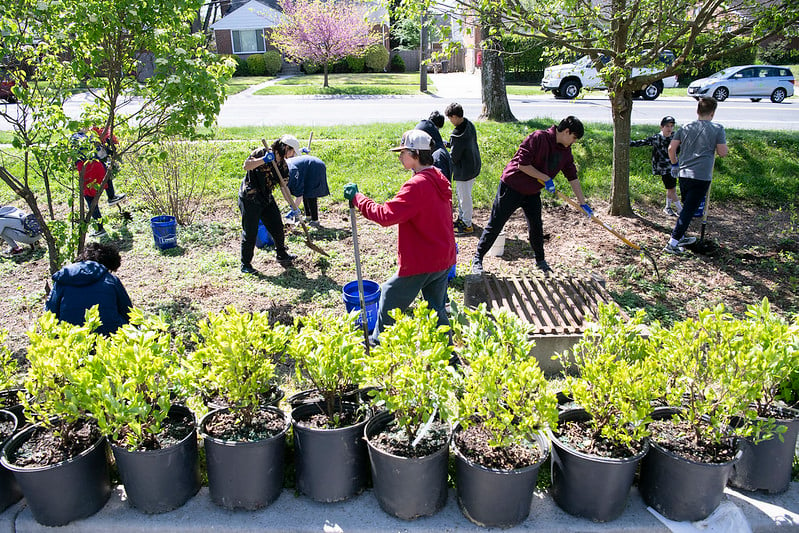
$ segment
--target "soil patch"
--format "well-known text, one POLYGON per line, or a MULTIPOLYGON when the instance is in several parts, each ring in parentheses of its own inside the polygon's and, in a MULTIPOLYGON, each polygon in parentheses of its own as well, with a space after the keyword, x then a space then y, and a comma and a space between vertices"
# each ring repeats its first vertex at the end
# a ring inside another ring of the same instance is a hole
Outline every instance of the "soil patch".
POLYGON ((272 411, 260 410, 255 412, 252 420, 244 425, 240 413, 227 411, 214 413, 205 419, 204 431, 212 437, 222 440, 236 442, 254 442, 267 439, 276 436, 286 429, 287 425, 284 416, 272 411))
POLYGON ((416 458, 428 456, 438 451, 447 444, 449 437, 449 428, 446 424, 436 421, 432 423, 428 431, 422 438, 415 447, 411 446, 403 429, 397 425, 395 421, 391 421, 381 432, 371 437, 368 441, 375 447, 387 453, 404 457, 416 458))
POLYGON ((96 423, 92 421, 80 420, 71 424, 60 426, 44 427, 40 426, 33 430, 30 438, 23 443, 10 458, 15 465, 22 467, 42 467, 56 464, 76 456, 90 448, 97 442, 101 435, 96 423))
POLYGON ((622 459, 632 457, 643 450, 643 444, 639 442, 626 446, 601 437, 595 438, 593 434, 594 430, 591 426, 589 421, 570 421, 559 424, 557 438, 562 442, 573 449, 586 454, 609 458, 622 459))
POLYGON ((696 462, 709 463, 722 463, 732 460, 736 453, 731 441, 721 444, 706 442, 694 443, 693 438, 693 430, 687 422, 670 420, 655 420, 648 425, 652 433, 651 439, 664 448, 679 456, 696 462))
POLYGON ((537 446, 531 444, 529 447, 516 444, 504 447, 491 447, 488 443, 491 437, 490 433, 483 425, 474 425, 466 429, 459 431, 455 434, 455 443, 459 451, 472 462, 488 468, 506 471, 523 468, 533 465, 544 457, 544 451, 537 446))
MULTIPOLYGON (((161 431, 146 439, 136 451, 149 451, 163 449, 178 444, 195 429, 195 422, 192 416, 187 414, 180 414, 178 415, 171 415, 162 422, 161 427, 161 431)), ((128 449, 125 443, 125 437, 129 430, 125 427, 120 433, 120 439, 112 443, 119 447, 128 449)))

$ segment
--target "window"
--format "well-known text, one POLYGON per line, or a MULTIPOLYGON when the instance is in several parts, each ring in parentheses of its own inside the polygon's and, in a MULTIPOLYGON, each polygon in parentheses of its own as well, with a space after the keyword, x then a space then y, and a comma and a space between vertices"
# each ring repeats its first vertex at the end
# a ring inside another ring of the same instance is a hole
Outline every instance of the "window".
POLYGON ((265 41, 262 29, 255 29, 253 30, 232 30, 233 53, 240 54, 249 53, 265 52, 265 41))

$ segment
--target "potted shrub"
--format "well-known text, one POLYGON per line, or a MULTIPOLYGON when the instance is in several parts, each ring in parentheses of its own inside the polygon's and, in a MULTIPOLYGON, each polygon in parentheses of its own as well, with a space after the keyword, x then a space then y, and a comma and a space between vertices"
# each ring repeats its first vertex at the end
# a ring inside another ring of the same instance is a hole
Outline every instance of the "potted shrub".
POLYGON ((759 305, 748 306, 741 330, 745 343, 739 352, 746 381, 757 385, 759 391, 754 402, 734 423, 750 425, 751 433, 740 441, 742 453, 741 458, 734 466, 729 482, 734 487, 751 491, 760 490, 772 493, 784 492, 789 487, 799 425, 799 412, 788 407, 782 395, 782 386, 799 366, 799 321, 788 322, 772 312, 768 300, 764 299, 759 305))
POLYGON ((87 406, 86 393, 94 384, 89 369, 98 337, 95 331, 100 324, 98 307, 87 310, 85 325, 77 326, 59 320, 51 313, 45 313, 28 332, 30 342, 27 355, 29 363, 25 385, 28 395, 20 399, 34 424, 13 436, 2 450, 2 465, 13 472, 21 488, 35 520, 47 526, 62 525, 93 514, 103 507, 111 492, 106 440, 87 406))
POLYGON ((130 313, 130 323, 123 326, 110 336, 98 338, 95 355, 91 365, 93 385, 90 389, 91 411, 96 414, 100 428, 109 438, 120 477, 131 505, 147 513, 160 513, 180 507, 199 490, 199 465, 194 414, 185 406, 173 404, 174 395, 179 394, 179 357, 183 351, 183 345, 169 334, 167 323, 157 317, 145 317, 140 309, 133 308, 130 313))
POLYGON ((22 427, 25 423, 22 405, 20 401, 19 393, 24 391, 20 387, 21 383, 24 378, 20 370, 18 361, 13 355, 5 343, 8 333, 6 329, 0 329, 0 409, 5 409, 11 411, 16 416, 19 427, 22 427))
POLYGON ((292 415, 297 489, 317 501, 331 502, 343 500, 361 492, 366 485, 368 473, 368 458, 363 433, 367 418, 365 404, 346 402, 345 398, 357 389, 364 355, 363 336, 356 323, 358 312, 339 314, 317 312, 294 321, 297 331, 289 346, 289 355, 293 356, 297 381, 310 382, 322 399, 318 402, 302 404, 292 410, 292 415))
MULTIPOLYGON (((667 329, 656 324, 652 327, 649 347, 667 381, 665 395, 668 404, 677 407, 654 417, 650 427, 650 449, 642 463, 639 488, 644 501, 667 518, 680 521, 695 521, 707 517, 718 505, 734 465, 742 454, 735 444, 734 436, 752 435, 755 427, 748 424, 733 426, 733 418, 759 398, 759 386, 748 381, 741 354, 746 342, 742 322, 734 320, 720 305, 712 309, 701 310, 696 319, 686 319, 667 329)), ((762 431, 765 425, 757 425, 762 431)))
POLYGON ((185 357, 184 366, 188 370, 183 376, 200 391, 214 391, 228 407, 215 409, 200 419, 199 428, 205 447, 210 497, 214 503, 228 509, 239 508, 253 510, 267 506, 279 497, 283 483, 285 444, 289 423, 285 414, 277 408, 263 404, 264 392, 277 390, 276 360, 284 355, 288 337, 289 327, 269 324, 267 313, 240 313, 232 306, 219 313, 211 313, 200 324, 196 350, 185 357))
POLYGON ((528 330, 517 318, 506 311, 487 312, 484 303, 475 310, 464 310, 465 320, 454 323, 455 340, 460 358, 464 361, 463 375, 457 407, 457 425, 452 438, 455 458, 458 502, 463 514, 471 521, 484 527, 511 527, 525 520, 529 513, 540 466, 549 456, 549 442, 544 436, 545 429, 557 422, 557 400, 535 358, 529 355, 534 343, 529 339, 528 330))
POLYGON ((385 408, 384 412, 374 415, 366 425, 364 431, 367 442, 375 494, 382 510, 403 520, 430 515, 438 511, 446 502, 449 428, 447 422, 452 402, 454 369, 448 364, 452 349, 449 343, 448 326, 437 326, 437 314, 421 301, 411 315, 404 315, 398 310, 390 311, 395 323, 380 334, 380 342, 364 360, 364 376, 368 383, 377 386, 371 393, 377 405, 385 408))
MULTIPOLYGON (((0 513, 12 504, 21 499, 22 495, 20 487, 11 471, 0 464, 0 513)), ((18 428, 18 422, 14 413, 7 410, 0 410, 0 450, 18 428)))
POLYGON ((662 375, 652 370, 656 361, 646 357, 646 340, 641 337, 641 325, 644 315, 642 311, 628 321, 622 317, 616 305, 599 305, 596 322, 587 325, 583 338, 569 351, 557 355, 564 367, 564 389, 577 407, 567 408, 559 414, 559 422, 552 436, 552 496, 556 503, 568 513, 600 522, 614 520, 623 512, 638 464, 647 452, 647 424, 650 420, 651 404, 663 388, 662 375))

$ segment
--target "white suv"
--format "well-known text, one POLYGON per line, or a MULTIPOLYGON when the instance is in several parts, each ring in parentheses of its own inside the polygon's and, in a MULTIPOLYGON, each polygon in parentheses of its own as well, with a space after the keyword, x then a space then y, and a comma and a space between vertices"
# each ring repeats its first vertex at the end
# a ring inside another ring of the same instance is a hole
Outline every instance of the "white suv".
MULTIPOLYGON (((557 65, 545 69, 542 84, 543 91, 551 91, 556 97, 570 99, 577 97, 581 89, 606 89, 600 76, 589 56, 584 56, 573 63, 557 65)), ((670 76, 649 85, 634 93, 633 97, 641 97, 647 100, 654 100, 660 95, 664 87, 672 88, 677 86, 677 76, 670 76)), ((670 51, 665 51, 660 54, 659 61, 660 65, 640 68, 633 68, 632 75, 637 76, 660 72, 674 60, 674 54, 670 51)), ((605 56, 600 56, 600 61, 607 64, 610 60, 605 56)))

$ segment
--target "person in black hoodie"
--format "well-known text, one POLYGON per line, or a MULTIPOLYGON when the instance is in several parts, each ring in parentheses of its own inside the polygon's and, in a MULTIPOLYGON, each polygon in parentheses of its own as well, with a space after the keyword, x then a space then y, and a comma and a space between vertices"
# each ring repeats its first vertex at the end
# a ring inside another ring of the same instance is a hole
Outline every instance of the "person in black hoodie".
POLYGON ((463 116, 463 110, 459 103, 452 103, 445 109, 445 114, 454 127, 450 137, 451 158, 458 202, 458 218, 454 225, 455 230, 459 233, 469 234, 473 232, 472 219, 473 210, 472 197, 472 189, 475 181, 481 170, 481 159, 474 125, 463 116))
POLYGON ((452 163, 450 155, 446 148, 439 131, 444 126, 444 117, 436 110, 431 113, 428 119, 424 119, 419 122, 414 129, 424 131, 430 135, 434 143, 433 160, 433 165, 441 171, 450 182, 452 181, 452 163))
POLYGON ((121 326, 128 323, 132 303, 121 281, 112 272, 117 270, 121 264, 121 257, 115 245, 92 242, 87 244, 83 252, 76 258, 76 262, 64 267, 53 275, 54 286, 45 304, 45 309, 55 314, 58 319, 77 325, 83 324, 85 320, 85 312, 95 305, 99 305, 100 318, 102 323, 97 332, 103 334, 111 334, 121 326))

